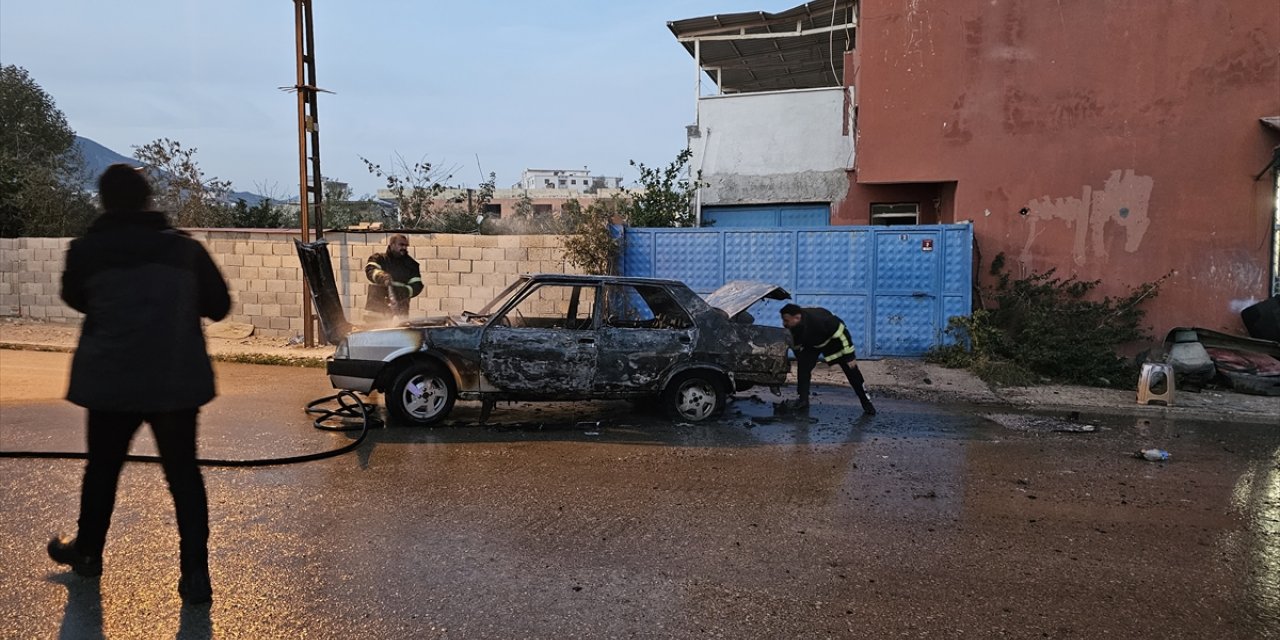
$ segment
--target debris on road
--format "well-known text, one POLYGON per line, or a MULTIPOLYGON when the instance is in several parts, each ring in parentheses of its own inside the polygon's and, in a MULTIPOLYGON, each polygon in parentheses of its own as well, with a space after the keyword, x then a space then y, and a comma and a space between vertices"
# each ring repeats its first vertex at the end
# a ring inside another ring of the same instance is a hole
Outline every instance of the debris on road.
POLYGON ((1089 433, 1096 432, 1098 428, 1094 425, 1090 424, 1085 424, 1083 425, 1070 425, 1058 427, 1053 429, 1054 432, 1071 433, 1089 433))
POLYGON ((1152 448, 1144 449, 1133 454, 1135 458, 1143 459, 1149 461, 1167 461, 1171 458, 1169 452, 1160 449, 1152 448))

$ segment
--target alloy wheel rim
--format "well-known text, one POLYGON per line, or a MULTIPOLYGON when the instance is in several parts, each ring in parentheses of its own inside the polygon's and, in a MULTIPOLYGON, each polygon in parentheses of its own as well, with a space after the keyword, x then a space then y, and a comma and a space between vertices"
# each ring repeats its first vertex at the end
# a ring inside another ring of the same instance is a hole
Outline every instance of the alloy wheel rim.
POLYGON ((404 406, 408 413, 420 419, 431 418, 440 412, 443 407, 448 395, 447 389, 442 378, 435 376, 419 375, 410 380, 405 389, 402 400, 404 406))
POLYGON ((681 415, 692 420, 700 420, 709 416, 715 408, 715 392, 705 383, 694 382, 682 387, 679 395, 678 410, 681 415))

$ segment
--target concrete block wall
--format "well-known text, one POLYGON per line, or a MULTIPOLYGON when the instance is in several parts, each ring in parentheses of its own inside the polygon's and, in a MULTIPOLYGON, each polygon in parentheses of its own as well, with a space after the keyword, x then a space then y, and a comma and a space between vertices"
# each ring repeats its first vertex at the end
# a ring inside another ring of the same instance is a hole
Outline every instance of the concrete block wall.
MULTIPOLYGON (((477 311, 521 275, 527 273, 582 273, 564 259, 562 244, 556 236, 530 235, 494 235, 407 234, 410 242, 409 252, 421 265, 425 291, 410 302, 410 316, 431 316, 459 314, 463 311, 477 311)), ((363 269, 371 255, 385 250, 389 233, 328 233, 326 237, 341 299, 350 321, 361 322, 367 298, 367 282, 363 269)))
MULTIPOLYGON (((562 245, 554 235, 496 236, 425 234, 409 234, 411 255, 421 263, 425 290, 411 301, 411 316, 458 314, 464 310, 477 311, 524 272, 581 273, 564 259, 562 245)), ((291 337, 303 333, 302 304, 302 275, 293 241, 297 231, 251 230, 191 230, 192 236, 204 244, 228 281, 233 304, 227 320, 254 325, 256 335, 268 337, 291 337)), ((0 316, 16 316, 45 321, 78 323, 83 317, 60 302, 59 290, 68 238, 0 238, 0 316)), ((361 323, 368 290, 363 269, 370 255, 385 250, 389 233, 329 233, 326 237, 340 296, 350 321, 361 323)))
POLYGON ((22 316, 44 321, 67 322, 78 322, 81 314, 65 306, 60 300, 61 276, 63 271, 65 251, 71 239, 63 238, 0 238, 0 317, 22 316))

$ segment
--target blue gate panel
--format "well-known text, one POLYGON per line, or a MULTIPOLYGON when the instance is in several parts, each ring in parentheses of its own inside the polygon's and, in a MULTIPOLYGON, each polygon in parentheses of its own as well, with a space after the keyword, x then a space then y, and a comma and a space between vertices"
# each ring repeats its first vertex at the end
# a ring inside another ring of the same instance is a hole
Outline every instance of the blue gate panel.
POLYGON ((954 316, 968 317, 971 313, 971 302, 968 296, 962 295, 947 295, 943 297, 943 314, 939 326, 943 334, 940 338, 941 344, 953 344, 958 341, 951 336, 946 334, 946 330, 950 318, 954 316))
POLYGON ((708 293, 723 285, 722 240, 720 232, 691 230, 684 233, 657 233, 654 238, 655 246, 654 277, 681 280, 700 293, 708 293))
POLYGON ((789 288, 794 280, 794 233, 789 231, 771 231, 756 230, 752 231, 724 231, 725 263, 724 283, 735 280, 758 280, 775 283, 789 288))
POLYGON ((624 236, 623 252, 621 261, 622 265, 622 273, 638 277, 653 277, 654 245, 654 233, 628 230, 624 236))
POLYGON ((935 299, 928 297, 900 296, 877 296, 875 300, 874 343, 873 348, 876 355, 894 355, 903 356, 920 355, 936 343, 936 313, 934 305, 935 299))
POLYGON ((833 233, 829 230, 802 230, 796 232, 798 240, 797 263, 797 279, 793 286, 800 290, 848 293, 870 291, 869 279, 871 272, 870 231, 851 231, 844 233, 833 233))
MULTIPOLYGON (((969 315, 972 303, 972 228, 968 225, 922 225, 907 227, 820 227, 781 229, 776 226, 748 228, 725 225, 732 228, 658 229, 627 229, 621 263, 624 275, 679 279, 704 296, 730 280, 747 279, 769 281, 787 288, 797 305, 825 307, 844 319, 861 357, 918 356, 950 339, 943 335, 949 317, 969 315)), ((780 327, 779 310, 785 302, 768 300, 755 303, 749 310, 758 323, 780 327)))
POLYGON ((876 287, 879 292, 894 290, 905 292, 936 291, 938 278, 936 257, 938 250, 936 233, 911 231, 877 233, 876 274, 876 287))
MULTIPOLYGON (((943 253, 944 257, 943 272, 943 293, 948 294, 967 294, 972 282, 971 265, 972 257, 972 244, 969 233, 964 229, 947 229, 943 235, 943 253)), ((965 309, 963 315, 968 315, 969 310, 965 309)))

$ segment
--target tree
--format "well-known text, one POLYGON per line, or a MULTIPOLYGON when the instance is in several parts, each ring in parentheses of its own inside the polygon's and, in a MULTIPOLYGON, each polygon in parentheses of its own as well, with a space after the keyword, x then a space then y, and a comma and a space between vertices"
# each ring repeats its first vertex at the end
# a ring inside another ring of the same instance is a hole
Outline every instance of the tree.
POLYGON ((643 188, 640 192, 626 191, 631 199, 628 215, 628 224, 637 227, 677 227, 692 226, 697 222, 692 208, 693 196, 699 186, 700 176, 687 177, 686 166, 691 156, 689 148, 678 153, 675 160, 664 169, 652 168, 633 160, 629 163, 640 171, 639 181, 643 188))
POLYGON ((560 237, 568 261, 591 274, 616 274, 621 250, 620 234, 617 233, 626 213, 632 205, 627 199, 619 195, 614 195, 609 198, 597 200, 584 209, 576 199, 566 202, 561 213, 566 230, 560 237))
POLYGON ((424 160, 410 165, 401 156, 397 155, 395 166, 385 169, 363 157, 360 158, 370 173, 384 180, 396 201, 400 227, 404 229, 428 229, 432 220, 435 200, 447 190, 445 183, 452 175, 442 175, 442 171, 424 160))
POLYGON ((0 167, 0 236, 39 235, 65 236, 82 234, 96 213, 90 198, 79 186, 84 172, 82 159, 75 146, 75 134, 50 96, 33 80, 25 69, 12 65, 0 66, 0 167))
POLYGON ((332 229, 343 228, 354 225, 363 221, 361 208, 358 203, 352 202, 353 191, 347 183, 329 178, 322 178, 323 187, 322 210, 322 224, 326 227, 332 229))
POLYGON ((174 225, 182 227, 215 227, 228 226, 232 218, 232 208, 225 204, 232 183, 214 178, 206 178, 195 159, 196 148, 185 149, 179 142, 165 138, 160 138, 139 147, 134 147, 134 157, 145 164, 155 190, 153 201, 157 208, 168 212, 174 225))
POLYGON ((242 197, 233 205, 230 215, 230 226, 238 228, 281 228, 284 223, 279 209, 273 205, 271 199, 263 199, 253 206, 249 207, 242 197))

